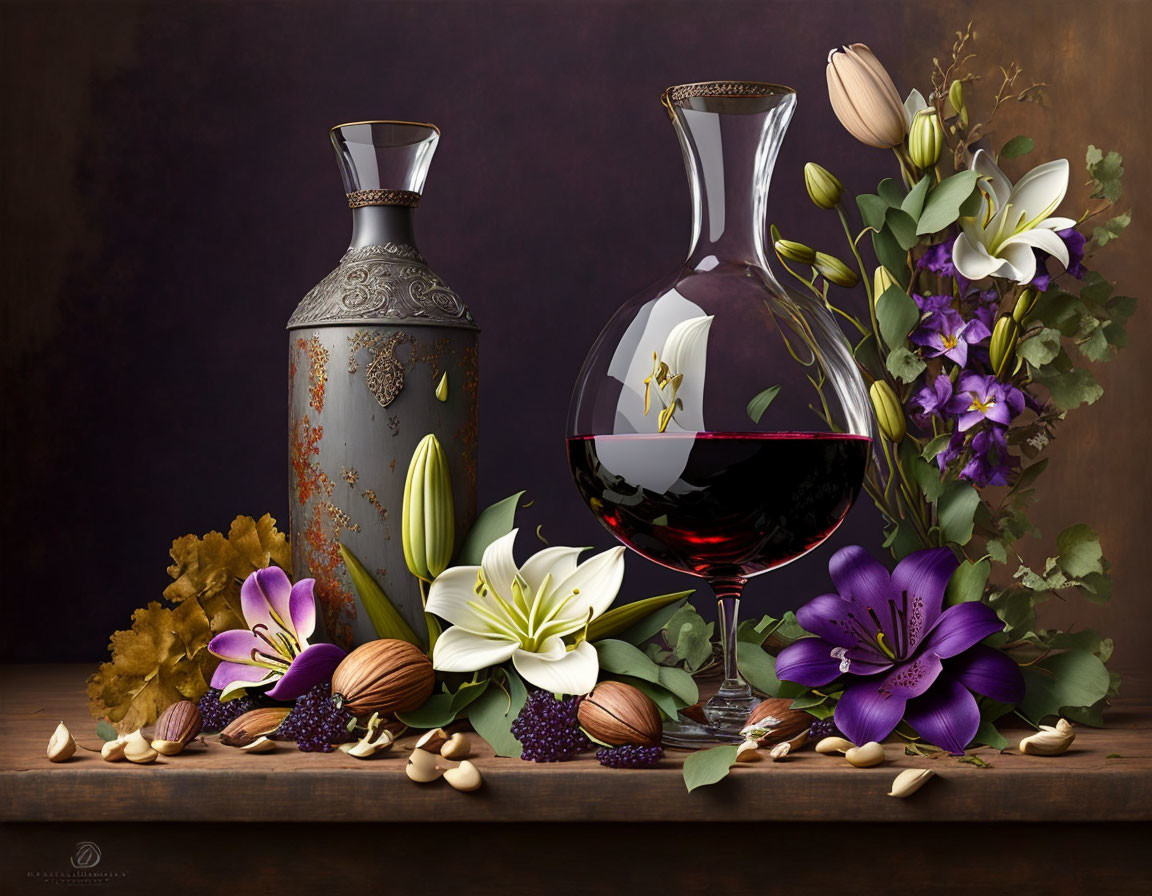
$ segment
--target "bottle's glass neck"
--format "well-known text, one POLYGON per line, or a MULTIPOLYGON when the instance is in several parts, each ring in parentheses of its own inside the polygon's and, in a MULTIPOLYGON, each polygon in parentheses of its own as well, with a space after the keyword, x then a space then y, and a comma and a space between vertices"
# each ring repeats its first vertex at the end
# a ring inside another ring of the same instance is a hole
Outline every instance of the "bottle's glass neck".
POLYGON ((687 264, 694 268, 709 268, 721 263, 750 264, 767 268, 767 197, 773 167, 796 101, 791 91, 758 95, 708 96, 666 99, 683 151, 693 200, 693 236, 687 264))
POLYGON ((413 208, 402 206, 379 205, 356 208, 352 210, 352 235, 349 250, 369 246, 384 246, 390 243, 400 246, 415 246, 413 231, 413 208))

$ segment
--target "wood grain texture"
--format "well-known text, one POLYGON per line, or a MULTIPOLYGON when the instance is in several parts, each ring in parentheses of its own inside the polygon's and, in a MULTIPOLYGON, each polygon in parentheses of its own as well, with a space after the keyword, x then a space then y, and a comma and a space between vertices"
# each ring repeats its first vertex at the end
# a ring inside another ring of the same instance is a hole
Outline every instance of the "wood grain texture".
POLYGON ((462 795, 443 783, 416 786, 403 775, 404 757, 413 740, 405 737, 392 757, 359 762, 342 754, 304 754, 287 745, 272 755, 246 755, 211 741, 146 766, 103 762, 97 754, 80 750, 69 763, 49 764, 43 752, 56 722, 63 720, 83 744, 99 746, 82 692, 86 666, 9 666, 2 672, 4 750, 0 752, 0 821, 320 821, 441 822, 446 820, 527 822, 792 821, 1152 821, 1152 716, 1146 703, 1123 701, 1104 732, 1080 728, 1073 750, 1061 757, 1043 758, 979 751, 994 767, 983 770, 948 759, 906 757, 900 744, 887 744, 888 763, 875 769, 854 769, 842 760, 805 750, 786 763, 763 762, 737 768, 726 782, 688 794, 679 769, 684 754, 670 753, 660 768, 636 773, 605 769, 592 758, 547 765, 494 757, 475 736, 475 761, 486 779, 482 790, 462 795), (932 767, 939 775, 911 799, 899 800, 885 796, 896 773, 907 767, 932 767))

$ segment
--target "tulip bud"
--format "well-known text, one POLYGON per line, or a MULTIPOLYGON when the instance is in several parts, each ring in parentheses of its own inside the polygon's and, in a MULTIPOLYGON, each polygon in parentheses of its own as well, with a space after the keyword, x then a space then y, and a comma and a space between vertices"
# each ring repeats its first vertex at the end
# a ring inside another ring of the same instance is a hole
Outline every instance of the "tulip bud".
POLYGON ((905 108, 890 76, 866 45, 858 43, 830 52, 826 72, 830 100, 836 116, 851 135, 865 144, 878 148, 889 148, 902 145, 906 136, 908 124, 905 108))
POLYGON ((422 439, 413 454, 408 470, 403 497, 401 526, 403 550, 407 567, 413 575, 426 581, 431 581, 448 567, 454 546, 454 511, 450 475, 442 447, 434 434, 429 434, 422 439))
POLYGON ((1022 291, 1017 301, 1012 314, 1013 319, 1022 326, 1026 323, 1027 318, 1031 311, 1037 299, 1037 292, 1030 288, 1022 291))
POLYGON ((883 435, 892 443, 898 443, 906 436, 906 422, 903 410, 897 396, 889 384, 882 380, 877 380, 872 383, 869 392, 879 427, 883 435))
POLYGON ((815 252, 814 266, 826 280, 838 286, 849 288, 855 286, 859 281, 859 277, 843 262, 837 258, 822 252, 815 252))
POLYGON ((962 125, 966 127, 968 124, 968 117, 963 98, 962 82, 958 80, 954 80, 950 85, 948 93, 949 102, 955 112, 960 118, 962 125))
POLYGON ((997 320, 992 332, 989 349, 992 368, 997 378, 1002 378, 1009 368, 1015 355, 1015 349, 1021 330, 1021 325, 1012 316, 1004 315, 997 320))
POLYGON ((899 285, 895 279, 885 266, 881 266, 876 268, 874 272, 873 293, 873 300, 877 301, 890 287, 899 285))
POLYGON ((789 240, 779 239, 774 242, 774 250, 783 258, 805 264, 814 264, 816 254, 813 249, 801 243, 789 240))
POLYGON ((909 156, 914 164, 920 169, 927 170, 934 168, 941 155, 944 137, 943 128, 935 108, 928 108, 917 113, 911 125, 908 141, 909 156))
POLYGON ((819 165, 809 162, 804 165, 804 178, 807 191, 811 199, 818 207, 829 210, 835 208, 843 195, 843 186, 839 180, 826 169, 819 165))

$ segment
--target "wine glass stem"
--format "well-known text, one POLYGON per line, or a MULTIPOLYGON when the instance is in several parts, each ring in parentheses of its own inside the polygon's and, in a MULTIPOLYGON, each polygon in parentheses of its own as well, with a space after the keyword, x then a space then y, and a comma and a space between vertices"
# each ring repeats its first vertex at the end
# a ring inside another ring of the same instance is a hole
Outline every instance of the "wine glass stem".
POLYGON ((735 726, 737 731, 746 718, 754 702, 751 688, 742 678, 738 670, 737 655, 740 597, 746 580, 736 577, 710 579, 710 584, 717 598, 718 618, 724 667, 724 680, 717 694, 704 709, 715 727, 731 730, 735 726))

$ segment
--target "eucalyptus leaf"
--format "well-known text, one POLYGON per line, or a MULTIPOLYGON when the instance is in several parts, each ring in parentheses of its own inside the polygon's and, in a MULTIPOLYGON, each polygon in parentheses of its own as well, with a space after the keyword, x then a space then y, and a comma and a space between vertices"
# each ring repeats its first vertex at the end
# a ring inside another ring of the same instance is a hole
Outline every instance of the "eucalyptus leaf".
POLYGON ((343 544, 339 544, 340 552, 361 603, 368 615, 378 638, 386 638, 402 640, 422 648, 424 645, 375 580, 352 551, 343 544))
POLYGON ((945 604, 951 606, 966 602, 976 602, 982 599, 991 571, 991 566, 988 560, 981 560, 974 563, 969 560, 964 560, 959 565, 949 581, 945 594, 945 604))
POLYGON ((724 779, 736 761, 737 749, 736 745, 724 745, 692 753, 684 760, 683 775, 687 790, 690 792, 700 787, 712 785, 724 779))
POLYGON ((918 243, 918 238, 916 233, 917 221, 910 215, 900 208, 891 208, 886 212, 885 221, 887 228, 895 238, 901 249, 908 251, 918 243))
POLYGON ((890 178, 885 178, 878 186, 877 192, 880 198, 885 201, 888 206, 899 208, 901 205, 906 195, 902 187, 890 178))
POLYGON ((596 641, 617 635, 629 629, 654 613, 670 605, 683 603, 693 592, 688 590, 644 599, 616 607, 593 619, 588 627, 587 640, 596 641))
POLYGON ((659 671, 659 684, 674 695, 685 705, 692 705, 699 701, 699 691, 695 681, 691 675, 679 668, 668 666, 660 666, 659 671))
POLYGON ((99 738, 106 742, 117 740, 120 735, 108 720, 100 720, 96 726, 96 733, 99 738))
POLYGON ((902 288, 906 289, 910 280, 907 252, 902 248, 890 229, 886 227, 872 234, 873 247, 880 264, 885 267, 902 288))
POLYGON ((637 646, 641 646, 659 633, 668 623, 673 616, 683 608, 684 604, 673 604, 653 613, 619 634, 619 639, 637 646))
POLYGON ((975 511, 980 502, 980 495, 970 483, 958 481, 950 484, 940 498, 938 504, 938 518, 944 539, 962 546, 968 543, 972 538, 975 511))
POLYGON ((497 756, 519 757, 522 752, 522 746, 511 733, 511 725, 522 709, 527 697, 527 691, 523 683, 514 672, 506 671, 507 692, 499 686, 489 686, 482 695, 468 707, 467 715, 475 730, 492 748, 497 756))
POLYGON ((942 231, 956 222, 960 214, 961 206, 973 193, 976 187, 978 176, 977 172, 969 170, 957 173, 947 178, 932 189, 928 196, 918 222, 917 231, 919 235, 933 234, 942 231))
POLYGON ((754 689, 771 697, 779 696, 781 682, 775 673, 776 659, 759 646, 749 642, 739 642, 737 646, 737 663, 740 673, 754 689))
POLYGON ((882 336, 886 344, 893 349, 904 345, 909 334, 920 318, 920 313, 915 301, 896 285, 889 287, 876 301, 876 313, 882 336))
POLYGON ((525 492, 520 491, 484 509, 477 517, 464 541, 459 553, 457 565, 472 566, 479 566, 485 549, 493 542, 512 530, 519 501, 525 492))
POLYGON ((757 394, 748 404, 746 410, 748 415, 754 423, 759 423, 764 413, 780 391, 780 386, 776 385, 768 388, 757 394))
POLYGON ((900 207, 902 211, 912 218, 914 222, 918 219, 922 212, 932 179, 930 175, 925 175, 913 188, 903 200, 900 207))
POLYGON ((598 657, 600 667, 606 671, 622 675, 628 675, 656 683, 660 681, 659 668, 650 657, 633 645, 624 641, 608 639, 594 644, 598 657))
POLYGON ((885 215, 889 206, 882 198, 874 194, 862 194, 857 197, 857 203, 863 221, 866 226, 875 230, 880 230, 884 225, 885 215))
POLYGON ((1035 147, 1034 139, 1021 135, 1012 138, 1004 145, 1000 152, 999 157, 1001 160, 1012 159, 1025 155, 1033 151, 1035 147))
POLYGON ((662 686, 645 680, 628 676, 616 676, 617 679, 636 688, 653 700, 664 717, 673 721, 677 720, 681 709, 691 704, 679 700, 674 693, 662 686))

